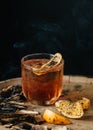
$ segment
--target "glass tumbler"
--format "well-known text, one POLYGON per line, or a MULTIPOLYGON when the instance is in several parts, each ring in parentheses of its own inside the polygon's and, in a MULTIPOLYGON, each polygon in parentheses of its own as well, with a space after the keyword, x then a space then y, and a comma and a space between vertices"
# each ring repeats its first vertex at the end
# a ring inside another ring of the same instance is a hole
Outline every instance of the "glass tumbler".
POLYGON ((23 57, 22 56, 21 62, 21 66, 22 84, 22 91, 27 100, 31 102, 32 104, 37 105, 49 105, 54 104, 57 99, 58 99, 62 92, 63 77, 64 71, 64 61, 62 58, 60 61, 57 65, 54 65, 53 60, 50 64, 49 62, 53 57, 54 56, 53 54, 43 53, 37 53, 35 54, 30 54, 23 57))

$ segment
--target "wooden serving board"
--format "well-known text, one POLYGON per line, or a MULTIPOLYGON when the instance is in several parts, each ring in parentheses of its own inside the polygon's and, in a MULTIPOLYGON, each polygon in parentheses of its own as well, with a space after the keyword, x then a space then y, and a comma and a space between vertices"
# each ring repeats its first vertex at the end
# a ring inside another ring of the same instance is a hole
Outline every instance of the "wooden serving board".
MULTIPOLYGON (((64 127, 64 125, 57 125, 45 123, 41 125, 37 128, 41 128, 39 129, 41 130, 42 125, 44 126, 48 126, 49 127, 44 127, 45 129, 46 130, 57 130, 59 129, 56 129, 60 127, 64 129, 61 130, 93 130, 93 78, 86 77, 80 76, 64 76, 63 88, 62 97, 61 95, 60 99, 70 99, 74 101, 78 100, 76 99, 81 99, 83 97, 89 98, 91 102, 91 105, 89 109, 84 112, 84 116, 82 118, 78 119, 69 119, 73 122, 71 123, 73 124, 67 125, 64 127)), ((18 78, 10 79, 3 81, 0 82, 0 90, 1 90, 6 87, 12 85, 21 85, 21 79, 20 77, 18 78)), ((46 108, 50 109, 55 111, 55 106, 53 105, 51 106, 36 106, 32 107, 34 106, 30 107, 33 108, 34 111, 39 111, 37 112, 43 113, 46 108)), ((5 126, 0 125, 0 130, 10 130, 9 128, 5 128, 5 126)))

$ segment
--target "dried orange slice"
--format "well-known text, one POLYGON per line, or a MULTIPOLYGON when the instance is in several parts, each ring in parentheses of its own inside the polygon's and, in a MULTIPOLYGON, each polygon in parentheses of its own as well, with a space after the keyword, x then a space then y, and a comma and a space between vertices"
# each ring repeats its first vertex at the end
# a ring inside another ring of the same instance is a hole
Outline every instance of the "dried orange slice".
POLYGON ((81 104, 83 108, 84 109, 88 109, 90 106, 90 100, 87 98, 83 97, 83 98, 77 101, 77 102, 81 103, 81 104))
POLYGON ((58 114, 48 109, 46 109, 43 114, 43 119, 47 122, 53 124, 65 124, 66 125, 71 124, 71 121, 65 117, 58 114))
POLYGON ((59 100, 61 101, 57 101, 55 104, 57 110, 62 114, 67 117, 72 118, 81 118, 83 115, 84 114, 83 109, 81 103, 77 102, 74 102, 74 103, 70 101, 66 100, 59 100))
POLYGON ((62 55, 60 53, 56 53, 50 60, 50 61, 45 64, 41 66, 41 69, 44 69, 52 67, 59 64, 62 59, 62 55))
POLYGON ((37 68, 33 67, 32 69, 33 73, 37 74, 35 75, 40 75, 46 73, 47 71, 48 70, 53 67, 56 66, 60 63, 62 59, 62 55, 60 53, 56 53, 48 62, 44 64, 39 68, 37 68))

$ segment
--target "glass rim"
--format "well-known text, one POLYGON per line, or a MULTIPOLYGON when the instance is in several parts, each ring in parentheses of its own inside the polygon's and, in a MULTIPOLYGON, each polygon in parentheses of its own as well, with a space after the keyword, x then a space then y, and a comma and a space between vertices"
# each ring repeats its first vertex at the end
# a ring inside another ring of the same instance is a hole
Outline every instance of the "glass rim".
MULTIPOLYGON (((24 59, 31 56, 35 56, 46 55, 51 57, 47 59, 52 59, 50 58, 54 56, 54 54, 50 53, 31 53, 33 54, 28 54, 22 57, 21 60, 21 64, 23 65, 28 69, 32 69, 33 67, 22 62, 25 61, 24 59)), ((64 60, 63 57, 61 61, 63 62, 60 62, 59 66, 60 65, 64 65, 64 60)), ((36 59, 38 59, 37 57, 36 59)), ((33 59, 34 59, 34 58, 33 57, 33 59)))

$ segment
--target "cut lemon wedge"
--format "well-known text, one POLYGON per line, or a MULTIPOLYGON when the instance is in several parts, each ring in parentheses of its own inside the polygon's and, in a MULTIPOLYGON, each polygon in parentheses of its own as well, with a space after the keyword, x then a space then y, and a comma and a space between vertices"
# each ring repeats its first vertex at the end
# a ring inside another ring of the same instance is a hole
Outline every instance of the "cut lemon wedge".
POLYGON ((33 73, 35 73, 37 75, 45 74, 47 71, 48 70, 53 67, 56 66, 60 63, 62 59, 62 55, 60 53, 56 53, 46 64, 44 64, 39 68, 37 68, 33 67, 32 69, 33 73))
POLYGON ((83 115, 84 114, 83 109, 81 103, 77 102, 74 102, 74 103, 70 101, 66 100, 59 100, 61 101, 57 101, 55 104, 57 110, 62 114, 67 117, 72 118, 81 118, 83 115))
POLYGON ((65 124, 66 125, 71 124, 71 121, 65 117, 58 114, 48 109, 46 109, 43 114, 43 119, 47 122, 53 124, 65 124))

